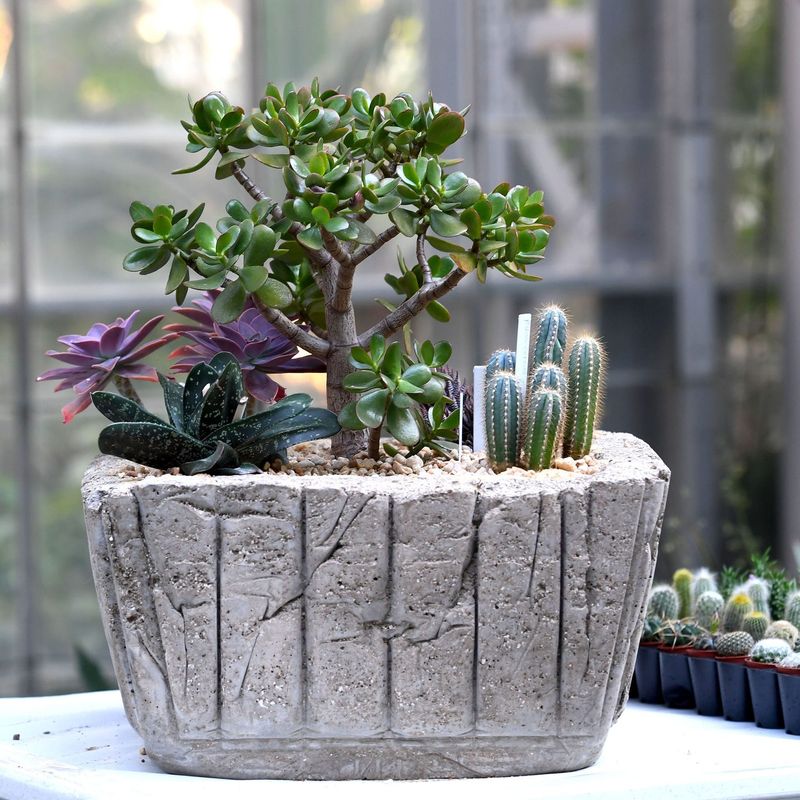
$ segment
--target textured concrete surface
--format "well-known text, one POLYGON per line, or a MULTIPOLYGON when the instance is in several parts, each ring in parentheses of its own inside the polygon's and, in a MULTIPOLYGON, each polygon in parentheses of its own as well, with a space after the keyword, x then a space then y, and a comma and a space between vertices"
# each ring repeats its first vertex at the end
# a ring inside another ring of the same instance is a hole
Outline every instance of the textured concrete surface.
POLYGON ((592 476, 556 471, 533 477, 460 475, 379 477, 262 475, 241 477, 177 476, 125 478, 124 461, 102 456, 87 471, 83 489, 92 564, 107 635, 128 718, 144 740, 149 755, 168 771, 218 776, 328 779, 453 777, 528 774, 578 769, 593 763, 625 699, 655 559, 670 473, 649 447, 630 435, 600 433, 594 445, 603 468, 592 476))

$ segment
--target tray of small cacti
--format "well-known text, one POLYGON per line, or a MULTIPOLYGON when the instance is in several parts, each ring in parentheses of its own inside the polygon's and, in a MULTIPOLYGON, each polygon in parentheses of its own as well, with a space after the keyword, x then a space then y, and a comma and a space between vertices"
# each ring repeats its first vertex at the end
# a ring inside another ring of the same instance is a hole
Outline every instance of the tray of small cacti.
POLYGON ((730 721, 750 721, 763 728, 785 729, 788 734, 800 735, 800 594, 796 579, 789 576, 767 553, 752 558, 751 570, 741 571, 726 567, 716 577, 708 568, 676 570, 671 583, 658 583, 651 588, 635 669, 639 699, 643 702, 695 710, 703 716, 721 716, 730 721))

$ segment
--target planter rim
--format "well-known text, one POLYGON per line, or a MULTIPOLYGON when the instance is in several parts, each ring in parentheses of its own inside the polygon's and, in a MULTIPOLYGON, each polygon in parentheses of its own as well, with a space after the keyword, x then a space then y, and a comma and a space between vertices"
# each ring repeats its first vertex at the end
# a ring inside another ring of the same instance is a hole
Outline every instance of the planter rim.
POLYGON ((687 654, 689 649, 690 649, 690 645, 675 646, 671 646, 662 644, 658 644, 658 648, 660 652, 676 654, 687 654))
POLYGON ((781 667, 780 665, 774 665, 774 668, 777 673, 786 675, 793 676, 800 678, 800 668, 781 667))
POLYGON ((715 656, 715 660, 724 663, 742 663, 743 665, 748 656, 721 656, 717 654, 715 656))
POLYGON ((687 653, 690 657, 708 659, 714 659, 716 656, 716 652, 712 650, 698 649, 690 647, 687 649, 687 653))
POLYGON ((775 670, 777 664, 761 662, 754 661, 748 657, 745 657, 744 662, 745 666, 752 669, 767 670, 775 670))
POLYGON ((640 641, 639 643, 639 647, 656 648, 660 647, 658 642, 648 642, 640 641))

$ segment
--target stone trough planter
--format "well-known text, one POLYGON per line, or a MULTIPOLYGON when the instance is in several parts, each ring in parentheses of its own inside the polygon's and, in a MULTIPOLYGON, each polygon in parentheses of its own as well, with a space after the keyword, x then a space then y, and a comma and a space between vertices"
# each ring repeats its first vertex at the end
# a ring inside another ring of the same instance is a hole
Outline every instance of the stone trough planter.
POLYGON ((530 477, 455 475, 378 477, 261 475, 241 477, 123 477, 128 462, 102 456, 89 467, 83 489, 92 565, 106 631, 128 717, 154 761, 169 772, 244 778, 431 778, 511 775, 574 770, 593 764, 626 698, 655 560, 670 472, 648 446, 630 435, 598 433, 594 445, 602 467, 594 476, 550 470, 530 477))

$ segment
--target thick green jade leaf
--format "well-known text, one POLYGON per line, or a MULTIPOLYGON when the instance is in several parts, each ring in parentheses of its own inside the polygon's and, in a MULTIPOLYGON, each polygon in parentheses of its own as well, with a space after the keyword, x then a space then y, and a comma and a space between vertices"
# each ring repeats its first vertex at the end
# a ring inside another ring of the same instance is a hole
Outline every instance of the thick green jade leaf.
POLYGON ((374 372, 364 370, 360 370, 349 374, 344 378, 343 385, 346 390, 353 392, 362 392, 370 389, 377 388, 380 384, 380 380, 376 376, 374 372))
POLYGON ((342 427, 351 430, 362 430, 366 427, 359 419, 356 412, 356 401, 352 401, 346 405, 338 415, 338 421, 342 427))
POLYGON ((437 115, 431 122, 428 128, 427 135, 427 140, 429 144, 433 144, 437 150, 441 148, 440 152, 457 141, 462 136, 465 126, 464 118, 456 112, 451 111, 447 111, 437 115))
POLYGON ((177 429, 182 431, 184 427, 184 414, 183 410, 184 400, 184 388, 182 384, 158 372, 158 378, 163 392, 165 407, 167 411, 170 422, 177 429))
POLYGON ((226 324, 234 321, 240 316, 244 308, 247 298, 247 292, 243 284, 239 279, 226 286, 216 299, 212 307, 211 311, 213 319, 222 324, 226 324))
POLYGON ((412 237, 416 234, 417 224, 417 218, 412 212, 406 209, 397 208, 389 214, 391 220, 397 227, 404 236, 412 237))
POLYGON ((451 237, 459 235, 467 232, 467 225, 457 217, 435 209, 430 212, 430 224, 434 232, 440 236, 451 237))
POLYGON ((159 245, 148 245, 146 246, 137 248, 126 255, 123 261, 123 267, 126 271, 139 272, 155 263, 160 256, 162 247, 159 245))
POLYGON ((393 342, 386 350, 381 368, 382 373, 388 376, 396 381, 400 376, 403 368, 402 357, 402 349, 399 342, 393 342))
POLYGON ((263 265, 267 259, 273 253, 277 239, 276 233, 269 227, 265 225, 256 225, 253 230, 249 243, 244 255, 244 263, 247 265, 263 265))
POLYGON ((320 231, 317 227, 311 227, 298 232, 297 239, 304 247, 315 250, 319 250, 323 248, 323 243, 320 231))
POLYGON ((439 322, 445 323, 450 321, 451 317, 449 310, 443 305, 437 301, 430 301, 425 308, 426 312, 435 320, 439 322))
POLYGON ((429 381, 432 377, 430 368, 423 364, 412 364, 403 372, 402 376, 403 380, 407 381, 417 387, 421 387, 429 381))
POLYGON ((364 394, 356 403, 356 414, 358 418, 366 427, 377 428, 382 424, 390 394, 389 389, 375 389, 364 394))
POLYGON ((251 157, 264 164, 267 166, 274 168, 282 168, 287 166, 289 162, 289 158, 288 154, 274 154, 252 153, 251 157))
POLYGON ((239 273, 240 278, 247 292, 253 293, 263 286, 268 276, 268 272, 265 266, 253 264, 242 268, 239 273))
POLYGON ((123 396, 108 392, 97 391, 91 394, 91 399, 97 410, 112 422, 150 422, 168 427, 168 423, 147 411, 139 404, 123 396))
POLYGON ((189 460, 201 459, 209 455, 209 448, 186 434, 160 424, 148 422, 116 422, 103 429, 99 435, 98 444, 100 452, 129 460, 158 469, 169 469, 189 460))
POLYGON ((293 298, 290 290, 284 283, 269 277, 260 288, 255 293, 258 298, 266 305, 272 308, 282 309, 287 307, 292 304, 293 298))
POLYGON ((412 411, 406 408, 399 408, 393 405, 391 405, 387 414, 387 426, 390 433, 399 441, 403 444, 409 446, 416 444, 419 440, 421 435, 417 421, 412 411))
POLYGON ((185 462, 180 465, 180 470, 182 474, 189 475, 210 472, 216 468, 234 468, 239 466, 239 460, 237 452, 223 441, 218 442, 215 450, 210 456, 197 460, 185 462))

